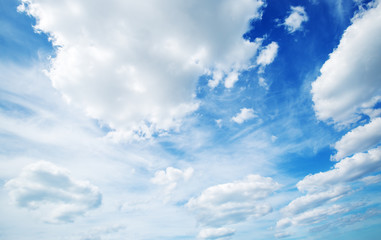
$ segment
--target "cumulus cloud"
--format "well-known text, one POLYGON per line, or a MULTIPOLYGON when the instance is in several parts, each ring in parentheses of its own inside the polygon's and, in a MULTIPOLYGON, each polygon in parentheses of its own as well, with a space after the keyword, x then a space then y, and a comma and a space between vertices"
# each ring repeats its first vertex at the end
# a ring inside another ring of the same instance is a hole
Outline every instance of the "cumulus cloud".
POLYGON ((335 144, 335 148, 337 152, 332 158, 335 160, 339 160, 347 156, 349 156, 355 153, 360 152, 367 150, 372 147, 373 147, 381 142, 381 118, 376 118, 369 123, 363 126, 358 127, 354 129, 346 134, 335 144))
POLYGON ((377 6, 359 14, 353 20, 353 24, 347 28, 337 48, 331 53, 329 58, 324 64, 320 70, 321 74, 312 84, 312 88, 311 92, 317 117, 321 120, 328 121, 332 121, 339 125, 347 125, 358 120, 361 113, 366 113, 362 108, 381 96, 381 68, 379 67, 381 60, 381 28, 381 7, 378 3, 377 6))
POLYGON ((243 108, 242 108, 240 112, 236 116, 232 117, 232 121, 233 121, 239 124, 242 124, 243 122, 256 117, 256 116, 253 109, 243 108))
POLYGON ((346 158, 335 164, 333 169, 328 171, 306 176, 304 179, 298 182, 297 186, 300 191, 317 191, 326 187, 342 183, 346 183, 358 180, 370 174, 381 170, 381 146, 376 148, 372 149, 365 153, 358 153, 351 157, 346 158))
POLYGON ((228 237, 230 237, 234 235, 235 231, 234 229, 226 228, 204 228, 206 229, 202 229, 199 233, 198 238, 205 239, 228 239, 228 237))
POLYGON ((58 47, 48 73, 54 87, 60 91, 69 102, 85 110, 88 115, 99 120, 114 130, 109 136, 115 138, 150 137, 154 133, 178 129, 184 117, 196 110, 199 103, 194 97, 194 92, 199 76, 210 73, 213 80, 208 84, 212 87, 217 86, 224 76, 228 76, 225 84, 228 88, 233 86, 240 72, 250 67, 250 60, 255 54, 260 43, 246 41, 241 36, 247 31, 249 19, 260 19, 264 0, 191 1, 181 2, 173 0, 167 1, 99 1, 89 0, 77 2, 66 0, 55 2, 40 0, 23 0, 19 10, 27 13, 36 18, 36 30, 48 33, 54 46, 58 47))
POLYGON ((196 214, 198 221, 204 225, 210 225, 214 226, 240 222, 245 220, 250 217, 257 217, 265 215, 271 212, 272 210, 271 206, 262 200, 281 187, 280 185, 272 179, 256 175, 249 175, 244 180, 212 186, 203 191, 200 196, 190 199, 186 205, 188 208, 196 214))
POLYGON ((294 32, 302 29, 302 26, 303 22, 307 22, 308 21, 308 17, 305 11, 304 7, 300 6, 295 6, 297 7, 291 6, 291 12, 289 16, 284 20, 284 24, 283 24, 289 33, 293 33, 294 32))
POLYGON ((171 190, 175 188, 180 181, 188 181, 191 176, 192 176, 194 171, 193 168, 187 168, 187 169, 183 171, 172 167, 169 167, 165 170, 161 170, 156 172, 154 178, 151 179, 151 182, 155 184, 162 185, 166 185, 168 188, 168 190, 171 190))
POLYGON ((272 42, 261 50, 258 57, 256 61, 257 63, 260 67, 260 72, 262 72, 265 66, 266 66, 272 63, 276 57, 278 52, 279 46, 276 42, 272 42))
POLYGON ((29 165, 24 168, 19 176, 8 181, 5 185, 11 199, 17 206, 31 210, 39 211, 45 221, 54 223, 67 222, 73 221, 76 217, 84 214, 88 211, 100 206, 102 197, 97 187, 85 181, 80 181, 72 178, 67 170, 56 166, 49 162, 42 161, 29 165))

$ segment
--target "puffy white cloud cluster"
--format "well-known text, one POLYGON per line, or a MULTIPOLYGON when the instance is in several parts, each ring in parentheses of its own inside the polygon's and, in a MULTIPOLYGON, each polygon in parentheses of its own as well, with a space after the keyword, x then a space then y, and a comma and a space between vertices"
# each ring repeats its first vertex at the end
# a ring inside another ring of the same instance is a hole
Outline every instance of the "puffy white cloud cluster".
POLYGON ((67 170, 56 166, 49 162, 43 161, 39 161, 24 168, 19 176, 8 181, 5 185, 13 202, 20 207, 31 210, 35 210, 41 213, 43 219, 48 222, 56 223, 73 221, 76 217, 84 214, 90 210, 99 207, 101 204, 102 195, 97 187, 85 181, 80 181, 72 178, 67 170))
POLYGON ((324 206, 338 200, 351 192, 350 184, 353 182, 364 182, 367 184, 378 183, 378 176, 367 176, 376 172, 381 171, 381 146, 370 150, 365 153, 358 153, 351 157, 346 158, 335 164, 334 168, 328 171, 306 176, 305 178, 297 183, 299 191, 308 193, 306 195, 299 197, 292 201, 285 207, 281 211, 286 217, 278 221, 277 228, 286 228, 295 225, 305 224, 305 218, 311 219, 310 223, 316 223, 322 221, 326 216, 341 213, 348 210, 338 205, 328 206, 324 206), (342 209, 337 211, 330 211, 333 209, 342 209))
POLYGON ((260 19, 264 0, 191 1, 181 2, 173 0, 167 1, 102 1, 92 0, 76 1, 66 0, 55 2, 44 0, 23 0, 19 10, 27 13, 36 18, 37 22, 35 28, 50 35, 53 45, 58 48, 48 73, 55 88, 59 90, 69 102, 82 108, 91 116, 110 126, 115 131, 109 135, 114 138, 149 137, 154 133, 178 129, 184 117, 197 109, 199 103, 194 98, 194 92, 199 76, 209 73, 212 79, 209 85, 214 88, 225 78, 225 87, 233 87, 241 71, 251 67, 250 59, 255 55, 260 42, 248 42, 241 37, 247 30, 250 19, 260 19))
POLYGON ((245 108, 241 108, 240 111, 236 116, 232 117, 232 121, 237 122, 235 123, 241 124, 246 121, 256 117, 256 116, 253 109, 245 108))
POLYGON ((331 121, 338 125, 347 126, 354 123, 360 118, 360 114, 367 114, 370 120, 362 126, 358 126, 347 133, 334 145, 337 153, 331 158, 337 162, 332 169, 307 176, 297 183, 298 190, 307 194, 290 202, 281 212, 286 216, 277 222, 277 229, 283 229, 294 225, 313 224, 319 222, 329 216, 344 213, 349 210, 339 205, 331 204, 351 192, 354 182, 358 185, 371 184, 379 182, 379 175, 372 175, 381 171, 381 125, 380 110, 374 107, 380 101, 381 87, 380 68, 381 52, 377 50, 381 48, 381 7, 376 1, 373 7, 356 15, 351 26, 344 33, 339 45, 330 56, 321 69, 321 76, 312 83, 312 93, 316 115, 320 120, 331 121))
POLYGON ((377 3, 378 5, 356 16, 353 20, 353 24, 347 28, 337 48, 331 53, 329 58, 324 64, 320 70, 321 76, 312 83, 312 88, 311 92, 317 117, 321 120, 328 121, 332 121, 336 124, 341 125, 347 125, 356 121, 360 118, 359 114, 366 114, 372 117, 379 115, 379 111, 372 108, 379 100, 381 95, 381 70, 380 66, 381 58, 381 25, 381 6, 377 3))
POLYGON ((302 26, 303 22, 307 22, 308 21, 308 17, 306 12, 305 11, 304 7, 300 6, 295 6, 297 7, 291 6, 291 12, 289 16, 285 19, 283 24, 289 33, 293 33, 294 32, 302 29, 302 26))
MULTIPOLYGON (((256 175, 248 175, 244 180, 212 186, 203 191, 200 196, 190 199, 186 205, 188 209, 194 212, 202 226, 213 226, 213 227, 240 222, 252 217, 258 217, 266 215, 272 211, 272 207, 264 199, 270 196, 275 191, 281 186, 272 179, 256 175)), ((217 235, 226 231, 212 229, 214 230, 202 230, 199 235, 217 235)))

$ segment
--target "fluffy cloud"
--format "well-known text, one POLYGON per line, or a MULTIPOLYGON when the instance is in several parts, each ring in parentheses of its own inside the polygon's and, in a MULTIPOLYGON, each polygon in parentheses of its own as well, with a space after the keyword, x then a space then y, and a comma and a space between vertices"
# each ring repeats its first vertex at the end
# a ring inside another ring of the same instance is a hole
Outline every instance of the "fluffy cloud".
POLYGON ((198 238, 205 239, 226 239, 231 236, 234 235, 235 231, 234 229, 226 228, 206 228, 201 230, 198 236, 198 238))
POLYGON ((190 199, 186 206, 197 215, 199 222, 205 225, 212 225, 212 226, 228 224, 243 221, 250 217, 255 216, 257 217, 265 215, 272 211, 271 206, 267 203, 259 200, 266 198, 280 187, 279 184, 274 181, 270 178, 266 178, 258 175, 249 175, 244 180, 213 186, 203 191, 199 197, 190 199))
POLYGON ((42 213, 44 220, 55 223, 64 222, 69 222, 73 221, 75 217, 85 214, 89 210, 99 207, 101 203, 101 195, 98 188, 85 181, 79 181, 72 178, 67 170, 56 166, 49 162, 41 161, 36 163, 26 166, 18 177, 10 180, 5 185, 13 202, 20 207, 26 208, 32 210, 38 210, 42 213))
POLYGON ((339 125, 345 125, 359 119, 359 113, 365 113, 363 107, 368 105, 381 95, 381 68, 379 67, 381 60, 381 54, 379 50, 381 47, 381 7, 377 2, 377 6, 359 14, 353 20, 353 24, 347 28, 341 39, 339 46, 331 53, 329 58, 320 69, 321 75, 316 81, 312 83, 312 93, 315 111, 318 118, 325 121, 331 120, 339 125))
POLYGON ((208 85, 215 86, 227 75, 226 86, 232 87, 240 72, 250 67, 250 60, 255 54, 260 43, 246 41, 241 36, 247 30, 249 19, 261 18, 261 9, 265 3, 261 0, 190 1, 184 2, 172 1, 100 1, 88 0, 77 2, 65 0, 58 3, 44 0, 23 0, 19 10, 24 11, 37 19, 36 30, 48 33, 57 51, 48 73, 54 87, 60 91, 69 102, 83 109, 91 116, 110 126, 115 131, 109 135, 115 138, 149 137, 154 133, 177 129, 181 124, 183 118, 198 108, 198 103, 194 98, 194 92, 199 76, 209 73, 214 81, 208 85))
POLYGON ((354 129, 346 134, 335 144, 335 148, 337 152, 333 157, 333 159, 338 160, 347 156, 349 156, 355 153, 365 151, 381 142, 381 118, 376 118, 369 123, 363 126, 358 127, 354 129))
POLYGON ((193 168, 189 168, 184 171, 172 167, 168 167, 165 171, 163 170, 158 171, 155 173, 155 177, 151 179, 151 182, 155 184, 162 185, 167 185, 169 190, 171 190, 176 187, 177 183, 180 181, 187 181, 193 174, 193 168))
POLYGON ((377 171, 381 170, 381 146, 376 148, 372 149, 365 153, 358 153, 351 157, 346 158, 335 164, 333 169, 325 172, 321 172, 313 175, 309 175, 299 182, 298 182, 297 186, 300 191, 318 191, 327 187, 327 186, 338 185, 336 184, 351 182, 359 179, 377 171))
POLYGON ((279 47, 279 45, 275 42, 273 42, 271 43, 262 49, 256 61, 257 63, 260 67, 260 72, 263 71, 264 67, 272 63, 277 55, 279 47))
POLYGON ((256 117, 256 116, 253 109, 243 108, 242 108, 240 112, 236 116, 232 117, 232 120, 237 123, 240 124, 241 124, 245 121, 253 118, 256 117))
POLYGON ((305 11, 304 7, 300 6, 296 6, 296 7, 291 6, 291 12, 289 16, 285 19, 284 24, 283 24, 290 34, 301 29, 302 27, 302 23, 308 21, 308 17, 305 11))

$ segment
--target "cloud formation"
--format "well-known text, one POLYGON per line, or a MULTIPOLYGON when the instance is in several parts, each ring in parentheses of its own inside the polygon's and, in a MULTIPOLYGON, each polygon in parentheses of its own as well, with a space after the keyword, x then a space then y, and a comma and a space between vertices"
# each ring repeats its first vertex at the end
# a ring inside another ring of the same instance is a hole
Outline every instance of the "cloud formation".
POLYGON ((358 127, 345 134, 338 142, 336 142, 334 146, 337 152, 333 157, 334 160, 339 160, 347 156, 349 156, 355 153, 365 151, 375 146, 381 142, 381 118, 376 118, 369 123, 363 126, 358 127))
POLYGON ((161 170, 156 172, 154 178, 151 179, 151 182, 155 184, 162 185, 166 185, 168 190, 171 190, 175 188, 180 181, 188 181, 191 176, 192 176, 194 171, 193 168, 187 168, 187 169, 183 171, 172 167, 169 167, 165 170, 161 170))
POLYGON ((5 185, 10 197, 17 206, 31 210, 36 210, 42 213, 42 217, 45 221, 54 223, 67 222, 72 222, 76 217, 84 214, 88 211, 99 207, 101 204, 102 195, 97 187, 85 181, 80 181, 72 178, 67 170, 59 167, 49 162, 44 161, 40 161, 33 164, 26 166, 18 177, 10 180, 5 185))
POLYGON ((347 212, 350 210, 347 208, 343 207, 339 205, 331 205, 333 206, 325 207, 319 207, 302 213, 295 216, 291 218, 284 218, 278 221, 277 224, 277 228, 280 229, 289 227, 293 225, 308 225, 318 223, 322 221, 326 218, 333 215, 347 212))
POLYGON ((234 229, 226 228, 204 228, 206 229, 202 229, 198 235, 198 238, 205 239, 226 239, 234 235, 235 231, 234 229))
POLYGON ((271 42, 270 44, 266 46, 261 50, 257 59, 256 62, 260 67, 259 71, 262 72, 263 72, 265 67, 273 62, 276 57, 278 52, 279 46, 276 42, 271 42))
POLYGON ((246 121, 250 119, 255 118, 256 116, 253 109, 243 108, 239 111, 241 112, 236 115, 237 116, 232 117, 232 121, 237 122, 235 123, 241 124, 246 121))
POLYGON ((209 74, 214 82, 209 86, 215 86, 227 75, 225 87, 232 87, 237 80, 240 72, 250 67, 250 60, 256 53, 259 43, 246 41, 241 37, 247 30, 250 19, 259 19, 264 2, 260 0, 194 1, 181 2, 175 1, 150 1, 146 2, 126 1, 89 1, 74 2, 67 0, 56 3, 40 0, 23 0, 18 10, 27 13, 37 19, 36 29, 50 35, 53 45, 58 48, 48 73, 54 87, 60 91, 69 102, 85 110, 88 115, 99 120, 114 130, 109 136, 116 139, 125 138, 148 138, 154 133, 158 133, 179 129, 183 118, 197 109, 199 104, 194 98, 194 91, 199 77, 204 74, 209 74))
POLYGON ((331 185, 338 185, 336 184, 351 182, 357 180, 377 171, 381 170, 381 146, 376 148, 372 149, 365 153, 358 153, 351 157, 346 158, 335 164, 333 169, 328 171, 306 176, 304 179, 298 182, 297 186, 300 191, 316 191, 331 185))
POLYGON ((200 196, 190 199, 186 205, 188 208, 196 214, 198 221, 204 225, 211 226, 217 226, 240 222, 245 220, 250 217, 257 217, 265 215, 272 211, 272 207, 267 202, 261 201, 280 188, 280 185, 272 179, 256 175, 249 175, 244 180, 212 186, 203 191, 200 196))
POLYGON ((369 115, 375 110, 371 108, 377 103, 374 99, 379 99, 381 95, 381 68, 379 67, 381 60, 381 54, 379 50, 381 47, 381 6, 377 1, 377 6, 359 14, 354 17, 352 25, 348 27, 343 35, 339 45, 331 54, 320 70, 321 74, 312 84, 312 88, 311 92, 317 117, 321 120, 330 121, 338 125, 347 125, 356 121, 360 118, 361 113, 369 115))
POLYGON ((303 22, 307 22, 308 21, 308 17, 305 11, 304 7, 300 6, 295 6, 297 7, 291 6, 291 12, 289 16, 284 20, 284 24, 283 24, 289 33, 293 33, 294 32, 302 29, 302 26, 303 22))

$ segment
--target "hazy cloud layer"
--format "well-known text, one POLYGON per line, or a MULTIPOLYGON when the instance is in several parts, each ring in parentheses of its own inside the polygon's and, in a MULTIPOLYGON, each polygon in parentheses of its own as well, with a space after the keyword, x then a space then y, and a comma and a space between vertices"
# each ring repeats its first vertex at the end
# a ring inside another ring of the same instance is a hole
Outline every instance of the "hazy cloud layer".
POLYGON ((235 231, 234 229, 226 228, 206 228, 201 230, 198 236, 198 238, 205 239, 228 239, 228 237, 230 237, 234 235, 235 231))
POLYGON ((84 214, 90 210, 99 207, 101 203, 102 196, 98 188, 85 181, 80 181, 72 178, 67 170, 56 166, 49 162, 42 161, 26 166, 18 177, 10 180, 5 185, 11 198, 17 206, 31 210, 35 210, 40 213, 41 217, 46 221, 55 223, 64 222, 71 222, 77 217, 84 214))

